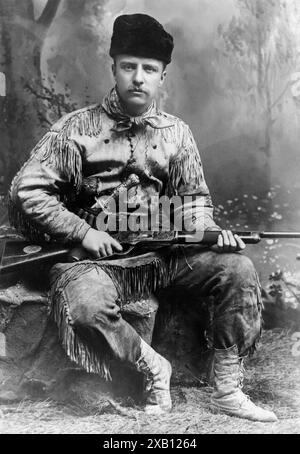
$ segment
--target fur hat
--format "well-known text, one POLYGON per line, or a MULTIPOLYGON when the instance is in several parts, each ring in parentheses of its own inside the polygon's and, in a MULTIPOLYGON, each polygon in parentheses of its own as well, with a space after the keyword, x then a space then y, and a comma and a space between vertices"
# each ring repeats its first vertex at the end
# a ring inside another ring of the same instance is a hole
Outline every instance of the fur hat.
POLYGON ((143 14, 134 14, 130 15, 122 15, 116 18, 113 28, 113 33, 111 41, 111 45, 109 54, 112 57, 119 54, 127 54, 142 57, 160 60, 167 64, 171 62, 171 56, 174 45, 172 36, 164 30, 163 26, 151 16, 143 14))

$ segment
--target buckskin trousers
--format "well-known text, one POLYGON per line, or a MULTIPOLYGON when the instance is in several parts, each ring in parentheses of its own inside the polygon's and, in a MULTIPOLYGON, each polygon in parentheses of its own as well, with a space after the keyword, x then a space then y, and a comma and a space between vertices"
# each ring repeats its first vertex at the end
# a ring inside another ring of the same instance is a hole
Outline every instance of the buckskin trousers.
MULTIPOLYGON (((132 258, 112 262, 106 267, 95 261, 86 261, 80 264, 61 263, 54 265, 51 271, 53 310, 63 344, 70 357, 89 371, 103 373, 100 366, 97 369, 95 359, 105 352, 115 358, 128 363, 135 363, 140 355, 140 338, 136 330, 122 316, 122 310, 126 309, 128 302, 120 290, 126 283, 126 274, 117 276, 110 270, 114 268, 113 262, 124 263, 129 260, 129 270, 132 263, 132 258), (89 345, 88 350, 80 350, 80 346, 89 345)), ((152 253, 151 257, 165 257, 168 262, 176 256, 176 265, 169 280, 161 283, 163 287, 184 288, 186 297, 185 302, 188 311, 189 296, 198 299, 200 306, 202 298, 210 296, 212 319, 210 329, 214 348, 222 349, 237 345, 240 355, 245 355, 253 348, 261 330, 261 289, 256 271, 250 259, 241 253, 224 253, 220 254, 197 245, 171 246, 152 253)), ((144 320, 148 324, 149 338, 145 339, 150 343, 157 307, 155 299, 152 299, 152 307, 144 320)), ((134 279, 153 279, 153 273, 148 275, 141 272, 134 279)), ((147 288, 147 281, 137 283, 147 288)))

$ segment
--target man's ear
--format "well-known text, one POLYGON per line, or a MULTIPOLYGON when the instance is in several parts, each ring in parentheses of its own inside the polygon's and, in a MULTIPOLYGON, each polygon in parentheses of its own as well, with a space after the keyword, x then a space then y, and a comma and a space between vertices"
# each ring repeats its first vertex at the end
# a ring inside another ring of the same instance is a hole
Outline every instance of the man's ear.
POLYGON ((116 73, 116 67, 114 62, 111 67, 113 76, 115 79, 116 73))
POLYGON ((166 70, 163 70, 161 75, 160 84, 159 82, 160 87, 162 86, 165 80, 167 74, 166 70))

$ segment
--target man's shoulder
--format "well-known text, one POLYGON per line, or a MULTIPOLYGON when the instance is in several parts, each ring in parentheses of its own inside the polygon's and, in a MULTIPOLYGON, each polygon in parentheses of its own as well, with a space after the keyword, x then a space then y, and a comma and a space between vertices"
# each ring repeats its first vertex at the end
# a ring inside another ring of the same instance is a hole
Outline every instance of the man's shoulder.
POLYGON ((164 119, 165 127, 169 126, 167 129, 171 138, 173 142, 178 144, 180 146, 185 141, 190 139, 193 135, 189 126, 184 120, 177 116, 168 113, 164 111, 160 111, 160 116, 164 119))
POLYGON ((101 104, 97 103, 99 104, 94 104, 75 110, 64 115, 53 124, 51 128, 51 132, 60 132, 65 129, 69 127, 77 127, 81 129, 85 127, 89 129, 93 126, 97 126, 97 123, 100 121, 103 111, 101 104))
POLYGON ((186 124, 182 119, 177 116, 171 114, 165 111, 161 110, 159 110, 160 115, 166 119, 167 120, 171 122, 180 124, 184 125, 186 124))
POLYGON ((178 128, 183 131, 190 128, 189 127, 188 124, 182 119, 179 117, 171 114, 164 111, 160 110, 160 114, 164 119, 164 120, 172 126, 174 126, 178 128))

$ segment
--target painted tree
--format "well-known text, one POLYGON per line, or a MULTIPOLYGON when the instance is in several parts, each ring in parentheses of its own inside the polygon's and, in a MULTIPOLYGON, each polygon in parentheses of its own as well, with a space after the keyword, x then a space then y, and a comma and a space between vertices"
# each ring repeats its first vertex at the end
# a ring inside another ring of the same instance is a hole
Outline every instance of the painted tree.
POLYGON ((236 0, 239 15, 233 17, 228 26, 218 26, 218 36, 216 67, 222 68, 220 84, 235 108, 236 130, 243 130, 248 133, 252 131, 261 138, 261 150, 265 156, 265 168, 266 178, 270 185, 270 160, 272 153, 272 137, 273 129, 286 97, 291 96, 291 75, 295 70, 299 57, 296 47, 296 40, 294 18, 299 16, 299 7, 294 0, 287 2, 283 0, 236 0))
POLYGON ((1 167, 0 172, 3 176, 3 191, 6 191, 12 177, 28 153, 34 142, 36 130, 39 124, 38 109, 39 99, 33 97, 25 88, 26 84, 34 85, 41 82, 41 52, 47 33, 52 21, 56 14, 61 0, 48 0, 40 16, 36 19, 34 15, 34 6, 32 0, 0 0, 0 27, 1 41, 0 54, 1 72, 5 74, 6 82, 6 96, 0 99, 0 107, 1 111, 0 124, 1 141, 0 146, 0 159, 1 167))
POLYGON ((107 34, 104 29, 104 20, 106 0, 63 0, 62 8, 55 22, 55 27, 50 32, 44 46, 41 58, 42 76, 40 83, 27 83, 26 88, 34 97, 40 100, 39 118, 42 126, 48 127, 64 114, 76 109, 92 103, 99 99, 99 94, 92 93, 91 87, 100 88, 104 73, 103 66, 104 55, 107 48, 107 34))
MULTIPOLYGON (((54 19, 63 16, 65 21, 70 24, 80 50, 84 43, 92 41, 99 50, 104 49, 102 28, 103 10, 106 0, 0 0, 0 31, 1 37, 0 52, 1 72, 5 74, 7 85, 6 97, 0 97, 1 108, 0 129, 2 140, 0 146, 0 177, 3 176, 2 193, 8 189, 11 179, 18 169, 28 156, 29 152, 45 130, 64 114, 89 103, 86 93, 79 93, 80 106, 76 104, 70 93, 70 89, 64 80, 56 84, 56 73, 42 66, 42 54, 49 44, 49 29, 54 19), (43 7, 39 17, 35 17, 34 4, 38 4, 43 7), (60 14, 56 13, 60 6, 60 14)), ((67 71, 71 72, 75 69, 69 66, 68 59, 60 55, 67 71)), ((72 48, 73 42, 68 42, 67 54, 72 55, 72 48)), ((63 30, 63 45, 66 45, 66 35, 63 30)), ((77 78, 85 79, 82 74, 76 74, 77 78)), ((122 7, 122 2, 118 1, 118 7, 122 7)), ((63 27, 63 20, 59 25, 63 27)), ((58 54, 62 49, 57 49, 58 54)))

